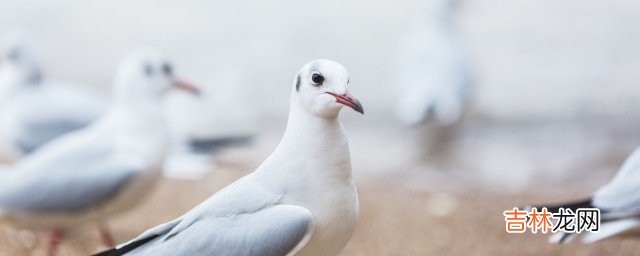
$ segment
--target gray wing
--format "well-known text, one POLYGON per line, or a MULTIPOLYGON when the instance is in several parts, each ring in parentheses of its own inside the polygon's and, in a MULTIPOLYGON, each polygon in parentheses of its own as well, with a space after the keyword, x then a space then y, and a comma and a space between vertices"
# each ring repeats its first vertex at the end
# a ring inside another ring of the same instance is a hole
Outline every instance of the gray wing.
POLYGON ((14 142, 19 149, 23 152, 30 153, 51 140, 62 135, 81 128, 89 124, 91 120, 54 119, 43 120, 36 120, 33 122, 25 124, 21 132, 21 136, 17 137, 14 142))
POLYGON ((222 217, 211 217, 201 219, 176 233, 171 233, 172 229, 179 225, 180 220, 162 225, 145 233, 139 237, 118 248, 100 255, 203 255, 276 256, 287 255, 302 248, 311 236, 314 227, 312 214, 306 208, 290 205, 274 205, 255 212, 222 217), (137 248, 130 247, 135 244, 137 248), (140 241, 146 241, 140 245, 140 241))
POLYGON ((26 175, 17 170, 12 177, 5 177, 11 182, 6 182, 0 190, 0 209, 7 212, 15 211, 20 212, 42 213, 63 212, 75 212, 90 209, 98 206, 112 198, 135 177, 139 170, 125 165, 107 164, 98 164, 91 166, 80 166, 75 170, 57 170, 53 166, 50 173, 37 173, 33 175, 26 175))
POLYGON ((30 152, 59 136, 84 127, 94 121, 100 116, 106 112, 108 106, 108 102, 102 98, 79 89, 56 84, 52 84, 43 87, 33 93, 21 95, 14 101, 16 115, 19 119, 21 130, 15 141, 18 147, 26 153, 30 152))

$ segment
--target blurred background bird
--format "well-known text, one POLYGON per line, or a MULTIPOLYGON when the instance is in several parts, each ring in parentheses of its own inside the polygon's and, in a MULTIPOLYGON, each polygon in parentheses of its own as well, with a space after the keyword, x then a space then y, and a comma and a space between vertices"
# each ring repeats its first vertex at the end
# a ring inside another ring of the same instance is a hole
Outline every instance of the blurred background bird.
MULTIPOLYGON (((55 138, 85 126, 104 113, 111 104, 111 100, 93 87, 71 82, 57 80, 47 77, 42 54, 39 46, 26 31, 16 30, 4 36, 0 65, 0 158, 7 162, 14 161, 34 151, 55 138)), ((163 98, 163 104, 167 117, 171 140, 170 145, 170 152, 164 165, 165 172, 169 178, 190 179, 199 179, 215 168, 213 156, 216 150, 250 144, 252 136, 247 134, 229 134, 211 133, 223 129, 211 125, 207 120, 206 116, 211 98, 204 95, 200 97, 184 96, 182 92, 170 92, 163 98)))
POLYGON ((144 50, 130 56, 118 69, 114 82, 114 103, 104 115, 87 127, 64 135, 47 144, 33 154, 24 158, 0 173, 0 219, 24 228, 47 231, 48 255, 54 255, 65 230, 91 224, 99 225, 102 242, 107 246, 113 246, 114 241, 105 224, 111 216, 134 207, 149 193, 158 179, 169 141, 162 105, 162 96, 168 89, 177 88, 196 94, 198 89, 175 78, 173 67, 167 58, 153 50, 144 50))
POLYGON ((398 58, 396 85, 402 88, 398 90, 401 94, 398 102, 397 115, 405 124, 414 125, 433 119, 432 121, 445 126, 451 125, 461 119, 471 98, 473 81, 469 58, 467 54, 463 39, 456 24, 455 13, 459 0, 424 0, 415 2, 417 6, 414 10, 420 13, 414 16, 412 23, 406 33, 406 39, 400 47, 398 58))
POLYGON ((455 139, 455 127, 463 117, 469 106, 473 91, 474 80, 469 59, 463 37, 457 25, 455 14, 460 0, 414 0, 415 7, 413 11, 417 13, 413 17, 399 48, 396 61, 393 85, 399 93, 396 111, 397 116, 404 124, 417 127, 418 146, 423 154, 443 153, 451 140, 455 139))
POLYGON ((47 76, 40 49, 24 31, 14 31, 5 36, 0 54, 0 156, 7 160, 15 160, 21 156, 30 153, 55 138, 59 136, 86 126, 105 112, 109 104, 106 98, 94 91, 89 87, 63 81, 57 81, 47 76))

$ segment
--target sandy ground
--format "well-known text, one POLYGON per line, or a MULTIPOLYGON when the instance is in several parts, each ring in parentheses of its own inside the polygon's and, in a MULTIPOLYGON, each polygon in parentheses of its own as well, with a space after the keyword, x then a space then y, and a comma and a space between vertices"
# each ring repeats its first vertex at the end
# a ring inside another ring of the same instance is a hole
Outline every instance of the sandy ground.
MULTIPOLYGON (((634 122, 617 119, 601 119, 593 121, 559 121, 543 123, 495 123, 479 120, 464 123, 446 155, 441 149, 431 157, 404 156, 402 148, 410 148, 405 152, 413 152, 411 146, 416 140, 409 136, 400 136, 396 128, 390 127, 368 130, 352 123, 345 124, 350 135, 355 178, 358 185, 361 208, 361 219, 355 235, 341 255, 629 255, 637 255, 640 251, 638 240, 612 240, 586 246, 581 244, 551 245, 546 242, 547 236, 539 234, 511 235, 505 233, 502 211, 532 202, 545 203, 581 198, 606 182, 615 172, 624 158, 640 140, 633 130, 634 122), (383 159, 384 164, 375 161, 380 153, 376 151, 391 153, 396 157, 383 159)), ((274 147, 279 138, 279 131, 266 131, 266 135, 259 139, 253 147, 222 152, 219 156, 220 164, 214 173, 199 181, 163 180, 146 203, 130 212, 108 221, 118 241, 122 242, 157 224, 177 217, 221 188, 254 169, 274 147)), ((3 225, 0 231, 0 255, 43 255, 43 247, 29 234, 3 225)), ((70 231, 61 249, 61 255, 83 255, 100 250, 97 230, 92 226, 70 231)))
MULTIPOLYGON (((509 235, 505 233, 501 211, 523 201, 534 200, 536 196, 519 194, 509 195, 501 195, 478 193, 462 195, 448 195, 455 199, 456 209, 444 216, 430 208, 434 200, 438 201, 438 193, 421 192, 404 189, 398 184, 387 183, 374 185, 359 185, 361 205, 361 219, 356 233, 341 255, 522 255, 637 255, 640 251, 637 241, 610 241, 588 246, 573 244, 560 246, 547 244, 545 235, 509 235)), ((158 192, 145 204, 133 211, 110 222, 113 231, 119 242, 123 242, 156 224, 176 217, 243 173, 237 170, 226 169, 220 171, 217 176, 196 182, 165 180, 158 188, 158 192)), ((0 255, 44 255, 44 247, 35 243, 34 238, 27 233, 18 233, 14 230, 4 227, 0 236, 0 255)), ((70 232, 61 248, 60 255, 84 255, 104 249, 99 244, 97 230, 90 228, 70 232)))

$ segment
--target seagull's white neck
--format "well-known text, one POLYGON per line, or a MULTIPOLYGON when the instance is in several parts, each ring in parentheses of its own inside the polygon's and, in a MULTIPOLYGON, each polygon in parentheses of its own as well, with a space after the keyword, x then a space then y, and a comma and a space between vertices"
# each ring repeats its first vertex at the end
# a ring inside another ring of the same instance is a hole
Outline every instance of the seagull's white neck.
POLYGON ((112 118, 114 118, 119 131, 126 133, 149 133, 159 129, 164 130, 165 124, 162 111, 163 111, 161 103, 158 101, 144 100, 135 101, 131 100, 123 101, 116 100, 111 111, 112 118))
POLYGON ((325 117, 318 116, 305 111, 292 100, 292 104, 286 129, 283 138, 274 152, 258 171, 279 172, 283 175, 315 178, 320 179, 346 181, 351 182, 351 167, 348 143, 343 127, 337 116, 325 117))

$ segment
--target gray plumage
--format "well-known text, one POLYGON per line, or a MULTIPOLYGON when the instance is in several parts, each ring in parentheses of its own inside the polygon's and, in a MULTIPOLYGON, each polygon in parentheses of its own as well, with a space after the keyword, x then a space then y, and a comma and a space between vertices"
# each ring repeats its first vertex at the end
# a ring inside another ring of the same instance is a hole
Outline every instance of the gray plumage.
POLYGON ((304 240, 306 234, 310 233, 313 228, 313 216, 307 209, 298 206, 278 204, 278 195, 270 193, 259 185, 245 178, 224 189, 181 217, 171 222, 160 225, 146 232, 116 249, 97 255, 247 255, 274 255, 286 255, 304 240), (151 237, 155 238, 127 253, 123 248, 138 241, 145 240, 151 237))
POLYGON ((71 213, 91 209, 99 206, 115 196, 138 172, 125 167, 115 166, 90 166, 86 169, 78 168, 82 175, 73 175, 59 174, 72 170, 56 170, 56 167, 49 170, 57 175, 41 176, 33 176, 22 178, 10 177, 9 180, 14 181, 7 184, 0 191, 0 205, 15 211, 34 213, 66 212, 71 213), (113 173, 107 178, 103 177, 105 172, 113 173))

